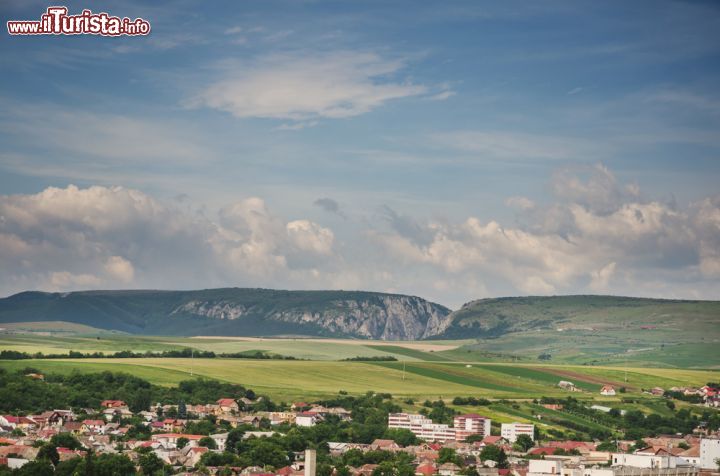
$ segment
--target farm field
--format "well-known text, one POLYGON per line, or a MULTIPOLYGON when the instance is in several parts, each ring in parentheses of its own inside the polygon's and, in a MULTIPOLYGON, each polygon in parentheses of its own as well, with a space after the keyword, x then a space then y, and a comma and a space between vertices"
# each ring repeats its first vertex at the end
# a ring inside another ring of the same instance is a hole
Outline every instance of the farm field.
POLYGON ((600 329, 592 331, 579 329, 567 329, 561 332, 549 330, 511 333, 492 339, 393 341, 354 339, 293 337, 229 337, 223 336, 173 337, 135 335, 108 331, 66 322, 28 322, 0 325, 0 349, 28 352, 66 353, 70 350, 85 352, 115 352, 125 350, 136 352, 172 350, 191 348, 219 353, 261 352, 309 360, 341 360, 356 357, 392 356, 398 360, 413 361, 538 363, 540 354, 548 354, 551 358, 546 363, 576 365, 650 367, 706 369, 720 369, 720 354, 715 350, 719 344, 715 331, 699 337, 692 343, 678 341, 678 334, 664 329, 644 330, 639 338, 629 338, 616 329, 600 329))
POLYGON ((0 334, 0 350, 11 350, 30 353, 59 354, 72 350, 86 353, 99 352, 110 353, 126 350, 137 352, 175 350, 190 348, 221 353, 231 353, 257 351, 309 360, 340 360, 357 357, 393 356, 399 360, 452 360, 442 356, 443 351, 452 350, 469 341, 460 341, 400 342, 346 339, 273 338, 195 337, 165 337, 83 332, 75 335, 60 334, 46 335, 45 331, 28 333, 8 333, 0 334))
POLYGON ((139 359, 76 359, 0 361, 0 368, 15 369, 34 367, 43 372, 96 372, 106 370, 128 372, 159 384, 169 384, 193 377, 211 378, 242 384, 279 400, 331 396, 341 390, 356 394, 363 393, 369 390, 390 393, 397 397, 420 399, 452 398, 456 396, 472 396, 493 399, 532 399, 544 396, 590 398, 602 401, 619 402, 621 397, 600 397, 598 392, 602 382, 628 386, 628 395, 638 395, 641 389, 655 386, 690 385, 698 386, 720 379, 720 372, 714 371, 659 369, 628 369, 628 382, 624 383, 624 369, 606 368, 517 364, 489 364, 477 365, 454 363, 413 361, 401 362, 354 362, 223 359, 144 358, 139 359), (555 385, 561 379, 570 379, 586 391, 569 394, 555 385))

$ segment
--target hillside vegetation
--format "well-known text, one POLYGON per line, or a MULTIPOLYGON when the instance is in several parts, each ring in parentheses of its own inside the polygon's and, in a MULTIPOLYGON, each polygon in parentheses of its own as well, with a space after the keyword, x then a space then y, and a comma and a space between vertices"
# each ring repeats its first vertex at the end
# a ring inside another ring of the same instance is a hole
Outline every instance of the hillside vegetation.
POLYGON ((476 338, 476 344, 468 346, 463 350, 510 353, 533 359, 541 357, 549 360, 588 364, 621 364, 627 361, 648 365, 717 367, 720 363, 714 350, 720 343, 720 301, 685 301, 606 296, 558 296, 554 297, 526 297, 487 299, 470 302, 451 314, 451 324, 439 338, 476 338))
MULTIPOLYGON (((77 350, 146 350, 140 341, 129 344, 122 335, 103 335, 103 345, 85 326, 137 335, 170 336, 230 336, 338 337, 363 339, 369 347, 347 346, 326 341, 322 347, 312 342, 239 342, 211 340, 177 343, 198 349, 229 352, 260 350, 303 358, 351 358, 357 355, 367 356, 392 355, 396 358, 453 361, 537 361, 600 365, 619 365, 720 368, 720 302, 667 300, 604 296, 523 297, 487 299, 470 302, 455 312, 417 297, 379 293, 348 291, 286 291, 229 288, 197 291, 92 291, 61 294, 28 292, 0 300, 0 327, 7 336, 18 333, 51 334, 58 338, 74 333, 93 336, 92 341, 66 342, 59 346, 77 350), (417 354, 409 348, 376 348, 370 339, 399 342, 425 339, 428 345, 438 344, 434 351, 417 354), (445 348, 441 340, 453 340, 456 344, 445 348)), ((18 335, 6 343, 21 351, 42 351, 47 342, 34 342, 18 335)))
POLYGON ((92 291, 64 293, 25 292, 0 300, 0 323, 60 321, 138 334, 159 335, 229 335, 234 336, 283 335, 346 336, 389 340, 409 340, 426 338, 444 331, 448 323, 449 309, 416 297, 392 294, 352 291, 287 291, 260 289, 226 288, 194 291, 92 291))

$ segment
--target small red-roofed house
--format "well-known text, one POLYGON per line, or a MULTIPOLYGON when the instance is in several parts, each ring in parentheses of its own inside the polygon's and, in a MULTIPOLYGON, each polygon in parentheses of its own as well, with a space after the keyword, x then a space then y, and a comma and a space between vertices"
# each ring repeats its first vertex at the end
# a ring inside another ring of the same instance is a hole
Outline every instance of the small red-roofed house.
POLYGON ((431 476, 437 473, 437 468, 434 464, 428 463, 419 465, 416 469, 414 473, 418 476, 431 476))
POLYGON ((605 385, 600 389, 600 394, 604 396, 615 396, 616 392, 613 386, 611 385, 605 385))
POLYGON ((216 404, 218 405, 221 412, 226 413, 239 412, 240 408, 238 404, 234 399, 230 398, 225 398, 217 400, 216 404))
POLYGON ((551 447, 537 447, 539 448, 534 448, 529 451, 528 454, 531 455, 538 455, 536 456, 545 455, 554 455, 556 451, 557 451, 561 448, 551 447))

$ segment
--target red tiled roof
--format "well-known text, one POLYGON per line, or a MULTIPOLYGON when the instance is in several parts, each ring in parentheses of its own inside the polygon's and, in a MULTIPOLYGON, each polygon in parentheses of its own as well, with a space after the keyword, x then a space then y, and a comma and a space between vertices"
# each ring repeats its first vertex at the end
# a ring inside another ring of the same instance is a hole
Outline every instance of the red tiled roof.
POLYGON ((528 454, 535 455, 539 455, 543 454, 548 455, 554 455, 556 451, 561 448, 555 447, 539 447, 531 450, 528 454))
POLYGON ((418 473, 426 475, 432 475, 436 473, 437 471, 434 465, 430 464, 424 464, 417 467, 415 472, 418 473))

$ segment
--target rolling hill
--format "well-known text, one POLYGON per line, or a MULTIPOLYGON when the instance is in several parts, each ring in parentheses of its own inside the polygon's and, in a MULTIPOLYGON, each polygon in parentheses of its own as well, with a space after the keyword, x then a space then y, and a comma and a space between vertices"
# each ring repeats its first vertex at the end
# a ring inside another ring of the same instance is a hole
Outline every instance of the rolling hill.
POLYGON ((302 335, 353 337, 389 340, 412 340, 426 338, 443 332, 448 324, 449 309, 417 297, 379 293, 352 291, 285 291, 261 289, 224 288, 194 291, 90 291, 63 293, 24 292, 0 300, 0 323, 51 321, 62 321, 137 334, 160 335, 219 335, 242 336, 302 335))
POLYGON ((471 337, 492 338, 511 333, 542 330, 565 331, 585 330, 590 331, 671 331, 686 335, 708 336, 708 332, 717 336, 720 331, 720 301, 688 301, 588 295, 577 296, 519 297, 484 299, 470 302, 451 314, 451 324, 439 338, 467 338, 471 337))
MULTIPOLYGON (((470 302, 450 315, 451 323, 443 334, 431 337, 440 339, 475 338, 476 342, 463 348, 463 352, 497 352, 534 359, 541 357, 563 362, 598 365, 626 365, 628 361, 638 365, 661 365, 671 367, 717 368, 720 363, 716 350, 720 344, 720 301, 689 301, 589 295, 583 296, 523 297, 486 299, 470 302)), ((462 358, 463 354, 453 350, 454 358, 462 358)))
POLYGON ((701 355, 720 344, 720 301, 684 301, 605 296, 568 296, 499 298, 474 301, 451 313, 448 308, 412 296, 356 291, 285 291, 262 289, 225 288, 194 291, 90 291, 66 293, 25 292, 0 300, 0 324, 61 321, 134 334, 178 336, 299 336, 346 337, 387 340, 464 339, 464 346, 444 358, 463 360, 476 351, 528 357, 534 360, 542 354, 550 354, 553 360, 580 363, 597 362, 613 364, 620 360, 665 362, 669 365, 714 365, 701 355))

